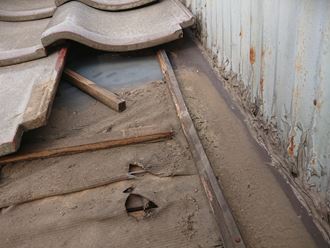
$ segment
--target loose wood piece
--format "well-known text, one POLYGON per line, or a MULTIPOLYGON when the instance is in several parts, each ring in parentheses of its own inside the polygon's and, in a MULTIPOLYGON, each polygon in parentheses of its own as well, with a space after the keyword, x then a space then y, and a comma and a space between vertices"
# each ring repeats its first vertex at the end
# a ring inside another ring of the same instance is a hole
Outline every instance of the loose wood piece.
POLYGON ((74 144, 64 147, 53 147, 49 149, 42 149, 29 152, 29 151, 24 152, 0 158, 0 165, 17 162, 54 157, 74 154, 93 151, 106 149, 128 145, 143 143, 148 142, 154 142, 172 138, 174 134, 173 131, 153 130, 147 133, 147 129, 143 128, 142 129, 126 130, 121 132, 121 137, 108 137, 102 139, 95 142, 95 137, 93 137, 83 143, 79 143, 79 140, 71 140, 74 144))
POLYGON ((65 69, 64 72, 64 78, 72 84, 93 97, 109 107, 119 112, 123 112, 126 108, 126 101, 120 98, 120 97, 108 90, 100 87, 93 82, 91 81, 79 74, 70 69, 65 69))
POLYGON ((171 95, 174 102, 181 125, 187 140, 197 167, 202 184, 219 227, 220 228, 224 243, 226 248, 244 248, 245 245, 230 209, 216 178, 198 135, 185 103, 172 67, 165 51, 160 49, 157 54, 157 55, 163 74, 168 86, 171 95))

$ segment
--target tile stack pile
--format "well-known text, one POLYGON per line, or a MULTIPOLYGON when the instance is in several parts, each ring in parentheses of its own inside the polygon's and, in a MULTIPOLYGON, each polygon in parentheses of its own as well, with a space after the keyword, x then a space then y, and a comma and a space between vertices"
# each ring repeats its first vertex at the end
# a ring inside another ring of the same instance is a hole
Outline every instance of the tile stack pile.
POLYGON ((72 40, 96 49, 115 52, 121 52, 142 49, 151 47, 175 40, 183 36, 183 29, 189 27, 194 24, 194 19, 190 12, 177 0, 82 0, 78 1, 62 0, 30 0, 26 1, 14 0, 2 0, 0 4, 0 131, 0 156, 15 152, 19 146, 23 131, 40 127, 46 123, 62 71, 67 50, 63 45, 63 40, 72 40))

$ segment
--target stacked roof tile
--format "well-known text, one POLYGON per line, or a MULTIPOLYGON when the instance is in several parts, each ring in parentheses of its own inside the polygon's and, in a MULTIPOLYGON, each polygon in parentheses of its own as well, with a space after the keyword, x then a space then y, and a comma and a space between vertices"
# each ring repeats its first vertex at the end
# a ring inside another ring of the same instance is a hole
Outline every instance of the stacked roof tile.
POLYGON ((18 149, 23 131, 45 125, 61 74, 64 63, 65 49, 60 52, 62 40, 72 40, 100 50, 120 52, 148 48, 178 39, 183 36, 183 29, 193 25, 194 19, 190 12, 177 0, 81 0, 77 1, 63 0, 30 0, 26 1, 12 0, 2 0, 0 4, 0 113, 0 156, 14 152, 18 149), (55 46, 55 50, 49 48, 55 46))

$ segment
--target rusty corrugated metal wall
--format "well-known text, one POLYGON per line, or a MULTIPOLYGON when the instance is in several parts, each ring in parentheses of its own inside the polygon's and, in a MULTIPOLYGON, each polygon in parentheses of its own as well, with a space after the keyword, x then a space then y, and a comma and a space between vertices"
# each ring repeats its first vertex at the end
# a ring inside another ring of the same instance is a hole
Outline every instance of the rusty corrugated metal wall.
POLYGON ((291 180, 311 208, 315 207, 314 214, 318 215, 320 224, 330 233, 327 225, 330 221, 330 55, 329 51, 330 41, 330 0, 181 0, 194 13, 198 21, 197 28, 201 41, 218 68, 224 72, 234 75, 236 80, 245 93, 241 95, 252 106, 251 113, 267 126, 268 132, 275 132, 273 139, 269 142, 274 150, 277 150, 281 157, 283 166, 291 180))

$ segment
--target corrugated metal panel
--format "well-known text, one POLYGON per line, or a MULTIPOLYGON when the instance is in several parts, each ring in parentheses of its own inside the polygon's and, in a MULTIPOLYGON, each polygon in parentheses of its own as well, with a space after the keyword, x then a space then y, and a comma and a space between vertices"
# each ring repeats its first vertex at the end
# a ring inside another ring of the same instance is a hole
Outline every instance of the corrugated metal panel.
POLYGON ((289 163, 287 170, 297 175, 296 180, 308 194, 324 219, 329 222, 330 210, 330 62, 329 46, 330 42, 330 0, 182 0, 196 16, 198 21, 198 28, 202 43, 220 68, 229 73, 235 73, 243 88, 248 92, 249 100, 251 104, 257 103, 261 120, 276 127, 282 157, 293 163, 295 168, 289 168, 289 163))

